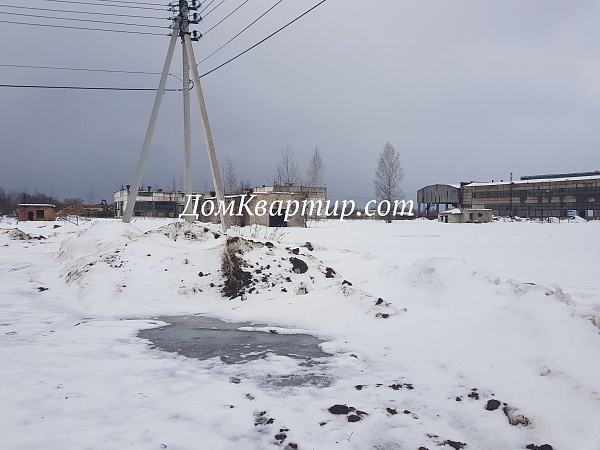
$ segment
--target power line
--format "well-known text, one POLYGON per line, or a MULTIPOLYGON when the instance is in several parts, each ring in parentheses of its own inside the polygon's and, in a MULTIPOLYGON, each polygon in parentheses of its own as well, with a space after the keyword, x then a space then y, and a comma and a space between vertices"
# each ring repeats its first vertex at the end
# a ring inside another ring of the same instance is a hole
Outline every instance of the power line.
POLYGON ((208 4, 203 7, 205 8, 203 8, 199 11, 198 12, 199 15, 203 13, 214 1, 215 0, 210 0, 208 4))
POLYGON ((81 22, 96 23, 118 25, 133 26, 137 27, 156 28, 169 28, 155 25, 137 24, 120 22, 106 21, 90 19, 69 18, 65 17, 57 17, 38 15, 23 13, 0 12, 0 14, 29 17, 48 19, 61 20, 74 21, 81 22))
POLYGON ((221 5, 223 4, 225 0, 221 0, 214 8, 207 12, 202 16, 203 18, 207 17, 207 16, 221 5))
POLYGON ((247 0, 246 0, 236 8, 226 16, 214 25, 209 29, 203 33, 204 36, 209 32, 215 28, 228 18, 238 10, 245 4, 249 1, 247 0))
POLYGON ((115 3, 119 3, 137 5, 143 5, 156 6, 156 4, 155 3, 141 2, 122 0, 95 0, 99 2, 115 3))
POLYGON ((43 1, 52 2, 64 3, 75 4, 90 5, 94 6, 111 7, 121 8, 140 9, 161 11, 165 12, 166 8, 158 8, 143 6, 132 6, 120 5, 102 4, 87 2, 71 0, 41 0, 43 1))
POLYGON ((74 71, 94 72, 111 73, 139 74, 155 75, 159 75, 162 73, 158 72, 134 71, 117 70, 101 69, 77 68, 62 67, 46 66, 24 65, 12 64, 6 64, 0 63, 0 67, 26 68, 41 69, 61 70, 74 71))
POLYGON ((272 37, 313 10, 328 0, 321 0, 321 1, 288 23, 260 41, 245 50, 227 61, 200 76, 203 77, 211 73, 228 64, 236 59, 259 45, 272 37))
POLYGON ((205 61, 222 49, 254 24, 263 17, 274 8, 284 0, 279 0, 256 19, 243 29, 213 52, 199 62, 198 65, 205 61))
MULTIPOLYGON (((277 30, 237 55, 200 76, 203 77, 223 67, 254 48, 266 41, 316 8, 327 0, 321 0, 321 1, 277 30)), ((1 20, 0 23, 7 23, 70 29, 76 29, 134 34, 155 35, 163 36, 163 33, 155 33, 136 31, 117 30, 94 28, 44 24, 1 20)), ((219 48, 205 58, 200 63, 204 61, 210 57, 238 36, 284 0, 279 0, 264 13, 219 48)), ((22 67, 39 68, 88 71, 100 71, 120 73, 130 73, 125 71, 114 71, 95 69, 59 68, 36 66, 24 66, 4 64, 0 64, 0 66, 11 67, 22 67)), ((35 86, 0 85, 0 87, 37 87, 35 86)), ((75 87, 48 87, 46 88, 65 89, 78 89, 75 87)), ((45 0, 48 1, 68 1, 66 0, 45 0)), ((140 73, 157 74, 148 72, 138 72, 140 73)), ((134 90, 144 90, 142 89, 131 89, 134 90)), ((105 88, 96 88, 100 90, 105 88)), ((131 73, 139 73, 132 71, 131 73)))
MULTIPOLYGON (((359 199, 373 199, 372 195, 369 197, 346 194, 339 193, 328 190, 328 194, 335 195, 333 196, 341 197, 359 199)), ((403 193, 404 198, 405 197, 415 197, 415 194, 410 193, 412 194, 403 193)))
POLYGON ((156 33, 139 31, 135 31, 119 30, 98 28, 70 26, 34 23, 15 21, 0 20, 0 23, 4 23, 25 25, 46 27, 57 28, 69 29, 88 30, 96 31, 111 32, 133 34, 149 35, 162 36, 166 35, 163 33, 156 33))
MULTIPOLYGON (((28 85, 6 84, 0 84, 0 87, 15 88, 25 88, 48 89, 56 89, 79 90, 92 90, 115 91, 156 91, 156 88, 130 88, 108 87, 95 87, 73 86, 61 86, 39 85, 28 85)), ((179 92, 183 89, 165 89, 165 91, 172 92, 179 92)))
POLYGON ((129 14, 109 13, 95 12, 91 12, 71 10, 44 8, 22 7, 23 6, 8 5, 0 4, 0 7, 7 8, 12 8, 22 10, 30 10, 43 11, 64 13, 83 14, 93 15, 121 17, 136 18, 146 19, 165 20, 164 17, 160 18, 161 17, 144 16, 129 14))
MULTIPOLYGON (((77 68, 67 67, 44 66, 26 65, 12 64, 8 64, 0 63, 0 67, 22 68, 43 69, 56 70, 77 71, 103 73, 135 74, 154 75, 160 75, 162 72, 135 71, 120 70, 102 69, 77 68)), ((169 75, 173 76, 181 81, 182 80, 175 75, 169 72, 169 75)))

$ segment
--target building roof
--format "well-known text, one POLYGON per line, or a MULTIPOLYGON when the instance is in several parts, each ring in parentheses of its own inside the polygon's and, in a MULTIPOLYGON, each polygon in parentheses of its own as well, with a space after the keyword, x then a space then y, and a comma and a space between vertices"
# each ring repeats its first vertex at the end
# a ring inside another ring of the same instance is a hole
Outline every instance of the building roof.
POLYGON ((454 208, 449 210, 447 210, 439 213, 437 214, 446 215, 451 215, 462 214, 462 211, 458 208, 454 208))
POLYGON ((569 178, 587 176, 591 176, 600 175, 600 171, 596 171, 590 172, 584 172, 552 174, 535 175, 525 176, 520 177, 521 180, 541 179, 560 178, 569 178))
POLYGON ((52 204, 18 204, 19 207, 51 207, 55 208, 56 206, 52 204))
MULTIPOLYGON (((592 176, 571 177, 555 178, 535 179, 521 180, 517 180, 512 182, 514 184, 532 184, 554 182, 577 181, 581 181, 596 180, 600 179, 600 175, 594 175, 592 176)), ((509 185, 511 182, 509 181, 501 181, 499 182, 476 182, 465 185, 463 187, 471 186, 473 187, 482 186, 505 185, 509 185)))
POLYGON ((428 185, 421 188, 417 191, 421 191, 428 188, 436 186, 448 186, 456 189, 460 189, 461 185, 459 184, 455 184, 439 183, 435 183, 437 184, 428 185))

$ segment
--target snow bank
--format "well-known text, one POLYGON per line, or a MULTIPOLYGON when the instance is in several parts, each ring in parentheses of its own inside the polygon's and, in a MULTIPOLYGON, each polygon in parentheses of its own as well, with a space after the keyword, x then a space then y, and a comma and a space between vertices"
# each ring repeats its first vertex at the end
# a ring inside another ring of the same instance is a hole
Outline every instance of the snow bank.
MULTIPOLYGON (((136 221, 131 225, 100 219, 86 225, 42 228, 44 240, 13 241, 7 233, 15 224, 0 222, 0 356, 4 363, 0 376, 3 446, 10 449, 51 448, 266 448, 455 448, 497 450, 549 444, 556 449, 593 449, 598 448, 600 348, 600 287, 595 271, 600 266, 596 224, 500 222, 484 227, 450 227, 425 220, 390 224, 325 222, 312 229, 289 229, 279 242, 241 240, 233 253, 250 281, 236 297, 224 296, 223 257, 226 238, 210 226, 164 221, 136 221), (135 336, 140 329, 163 326, 156 316, 200 313, 230 321, 253 322, 244 332, 307 333, 323 339, 322 350, 333 355, 313 367, 276 354, 241 365, 228 365, 217 359, 201 361, 153 349, 149 342, 135 336), (302 284, 310 288, 301 296, 293 291, 302 284)), ((19 223, 18 229, 31 235, 36 229, 19 223)))

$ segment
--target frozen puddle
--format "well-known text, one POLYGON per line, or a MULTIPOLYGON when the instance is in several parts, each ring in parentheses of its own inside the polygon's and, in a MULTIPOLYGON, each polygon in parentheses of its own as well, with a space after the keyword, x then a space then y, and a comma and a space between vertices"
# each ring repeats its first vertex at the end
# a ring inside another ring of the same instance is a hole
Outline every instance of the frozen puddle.
MULTIPOLYGON (((170 324, 162 327, 142 330, 138 333, 139 337, 150 340, 160 350, 177 353, 190 358, 207 359, 218 357, 227 364, 238 364, 264 358, 269 354, 273 354, 302 360, 302 366, 311 366, 320 363, 317 359, 330 356, 319 349, 319 344, 324 342, 313 336, 304 334, 281 334, 272 332, 239 330, 244 327, 253 328, 257 326, 247 323, 237 323, 225 322, 215 318, 200 316, 170 316, 159 319, 170 324)), ((286 380, 291 384, 297 384, 292 380, 286 380)), ((289 384, 282 380, 284 384, 289 384)))

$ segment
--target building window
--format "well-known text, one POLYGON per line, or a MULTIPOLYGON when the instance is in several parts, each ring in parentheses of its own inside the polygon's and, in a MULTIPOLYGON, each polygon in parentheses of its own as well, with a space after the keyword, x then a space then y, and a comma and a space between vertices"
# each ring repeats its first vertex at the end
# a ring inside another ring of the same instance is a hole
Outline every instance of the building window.
POLYGON ((41 219, 45 218, 44 217, 44 210, 36 210, 36 218, 41 219))

